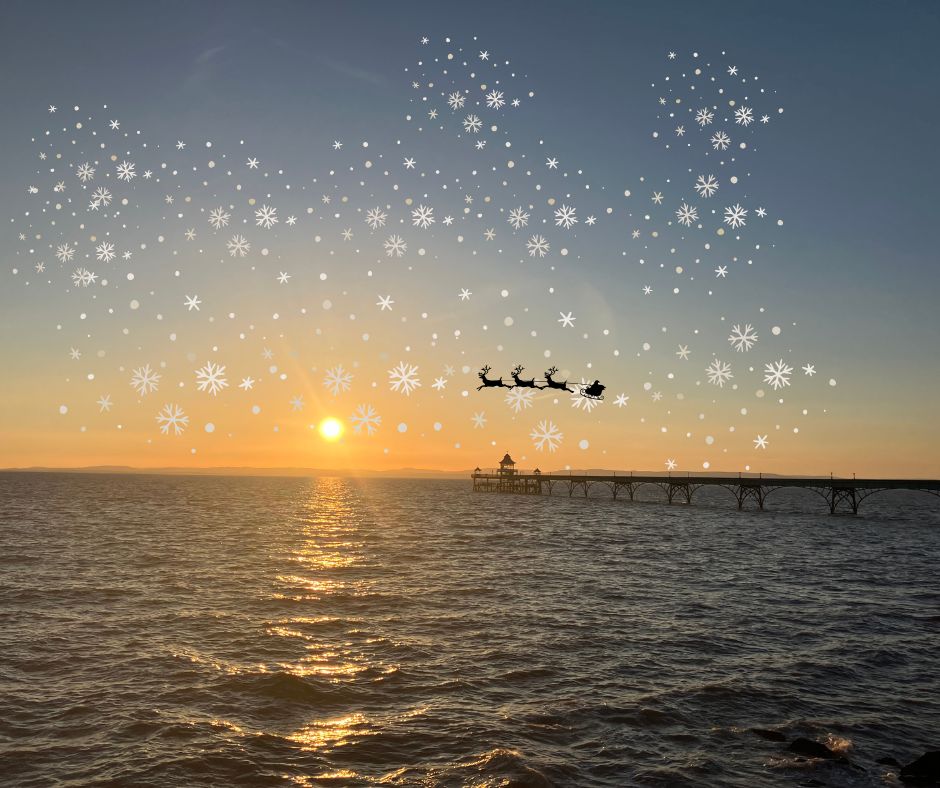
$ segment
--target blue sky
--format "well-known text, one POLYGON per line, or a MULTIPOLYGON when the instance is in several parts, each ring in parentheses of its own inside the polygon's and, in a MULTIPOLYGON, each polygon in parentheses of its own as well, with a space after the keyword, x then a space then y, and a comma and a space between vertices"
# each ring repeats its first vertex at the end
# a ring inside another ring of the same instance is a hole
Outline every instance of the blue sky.
MULTIPOLYGON (((755 182, 786 225, 759 283, 762 302, 785 310, 839 381, 846 430, 853 424, 902 425, 908 437, 917 421, 933 422, 930 404, 940 381, 937 350, 940 333, 934 194, 940 173, 934 140, 940 113, 935 97, 939 69, 933 54, 940 27, 940 6, 930 2, 606 3, 430 3, 200 2, 124 3, 6 2, 0 12, 0 66, 3 70, 0 148, 5 154, 0 216, 21 213, 21 188, 36 172, 35 162, 23 155, 47 104, 114 105, 135 127, 178 138, 203 138, 210 127, 218 137, 261 139, 284 160, 299 162, 334 138, 367 138, 403 115, 403 67, 413 62, 418 36, 477 35, 482 46, 507 55, 540 96, 530 122, 552 137, 556 153, 612 187, 671 167, 662 149, 650 144, 652 83, 665 73, 665 52, 726 53, 750 72, 758 72, 786 110, 753 166, 755 182)), ((13 287, 0 288, 7 333, 25 308, 13 287)), ((619 277, 616 260, 597 260, 594 274, 605 282, 619 277)), ((931 452, 936 428, 929 426, 919 452, 931 452)), ((8 344, 0 350, 15 370, 19 353, 8 344)))

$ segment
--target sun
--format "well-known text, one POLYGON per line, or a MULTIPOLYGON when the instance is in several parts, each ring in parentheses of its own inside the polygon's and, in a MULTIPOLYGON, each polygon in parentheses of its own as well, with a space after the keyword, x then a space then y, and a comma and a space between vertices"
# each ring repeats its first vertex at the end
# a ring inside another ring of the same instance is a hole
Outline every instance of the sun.
POLYGON ((339 439, 343 435, 344 427, 341 421, 333 417, 329 417, 321 421, 318 428, 321 435, 326 441, 333 442, 339 439))

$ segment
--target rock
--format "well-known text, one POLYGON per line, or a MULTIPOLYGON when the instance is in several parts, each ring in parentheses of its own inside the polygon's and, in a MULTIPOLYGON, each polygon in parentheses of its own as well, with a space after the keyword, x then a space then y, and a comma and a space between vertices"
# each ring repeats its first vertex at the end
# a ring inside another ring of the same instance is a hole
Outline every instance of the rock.
POLYGON ((800 737, 792 741, 788 748, 790 752, 808 757, 827 759, 841 759, 842 756, 832 751, 825 745, 816 741, 804 737, 800 737))
POLYGON ((934 750, 925 753, 914 761, 901 768, 899 775, 900 779, 907 784, 923 786, 940 786, 940 750, 934 750))
POLYGON ((784 733, 770 729, 756 728, 752 728, 751 731, 756 735, 762 738, 770 741, 781 742, 786 741, 786 737, 784 733))
POLYGON ((876 761, 879 765, 892 766, 890 767, 900 768, 901 764, 894 757, 890 756, 885 756, 880 758, 876 761))

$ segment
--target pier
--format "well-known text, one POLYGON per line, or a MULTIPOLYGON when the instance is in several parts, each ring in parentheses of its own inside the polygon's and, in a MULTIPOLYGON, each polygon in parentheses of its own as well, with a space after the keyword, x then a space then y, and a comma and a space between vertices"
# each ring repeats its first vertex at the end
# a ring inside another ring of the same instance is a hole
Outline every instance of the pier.
POLYGON ((614 472, 605 474, 563 473, 543 473, 537 468, 532 471, 522 471, 515 468, 515 463, 507 452, 497 469, 483 470, 476 468, 472 475, 473 491, 508 494, 545 495, 566 493, 568 497, 580 496, 587 497, 593 488, 606 489, 614 500, 624 496, 634 501, 638 490, 646 484, 662 489, 668 503, 691 504, 696 491, 705 487, 723 488, 733 495, 741 511, 750 500, 762 511, 768 496, 779 489, 798 488, 812 491, 824 499, 831 515, 843 510, 857 515, 860 504, 871 495, 889 490, 906 490, 923 492, 940 498, 940 480, 900 479, 867 479, 830 477, 766 476, 759 474, 718 475, 683 473, 614 472))

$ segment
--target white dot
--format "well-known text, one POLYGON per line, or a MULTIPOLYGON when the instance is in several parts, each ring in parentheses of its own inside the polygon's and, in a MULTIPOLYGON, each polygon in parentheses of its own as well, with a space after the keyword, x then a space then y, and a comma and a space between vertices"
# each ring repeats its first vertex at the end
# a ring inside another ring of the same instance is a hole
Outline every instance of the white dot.
POLYGON ((215 425, 211 422, 207 422, 209 423, 206 423, 204 428, 207 433, 212 433, 215 429, 215 425))
POLYGON ((408 427, 406 423, 402 422, 398 424, 397 429, 399 433, 404 433, 407 431, 408 427))
POLYGON ((433 426, 434 430, 439 432, 442 428, 442 424, 439 422, 435 422, 433 426))
POLYGON ((581 439, 578 444, 580 449, 585 450, 589 447, 589 443, 587 439, 581 439))
POLYGON ((67 414, 69 408, 65 405, 60 405, 59 408, 59 413, 63 415, 67 414))
POLYGON ((131 300, 129 305, 131 310, 136 310, 139 308, 140 304, 138 300, 134 299, 132 300, 131 300))
POLYGON ((780 326, 773 326, 771 330, 772 334, 775 336, 781 335, 780 334, 782 330, 780 326))

